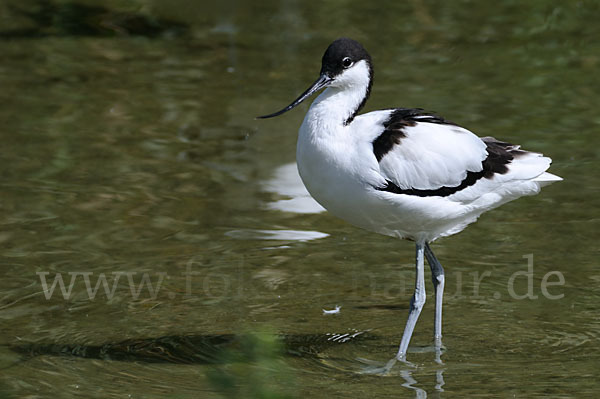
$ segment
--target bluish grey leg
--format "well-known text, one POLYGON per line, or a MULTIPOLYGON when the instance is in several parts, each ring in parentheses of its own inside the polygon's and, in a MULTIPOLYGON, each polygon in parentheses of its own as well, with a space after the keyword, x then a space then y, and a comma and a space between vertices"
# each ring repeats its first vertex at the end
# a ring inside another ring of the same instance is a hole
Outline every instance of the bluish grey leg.
POLYGON ((432 279, 435 292, 435 308, 434 331, 434 338, 436 347, 441 347, 442 329, 442 315, 443 295, 445 280, 444 270, 442 266, 435 256, 430 247, 429 244, 425 244, 425 255, 430 266, 432 274, 432 279))
POLYGON ((416 242, 416 271, 415 290, 411 300, 409 314, 396 358, 402 361, 406 361, 406 355, 409 343, 415 326, 424 304, 426 300, 426 296, 424 280, 424 249, 426 244, 423 242, 416 242))

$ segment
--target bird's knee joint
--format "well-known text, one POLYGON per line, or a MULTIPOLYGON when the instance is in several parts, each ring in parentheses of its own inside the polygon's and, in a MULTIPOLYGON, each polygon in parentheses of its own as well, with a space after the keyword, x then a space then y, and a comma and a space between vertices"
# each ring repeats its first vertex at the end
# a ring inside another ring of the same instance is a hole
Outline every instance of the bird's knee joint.
POLYGON ((445 281, 445 278, 443 274, 439 274, 441 275, 435 275, 432 277, 432 281, 435 288, 436 287, 443 286, 445 281))
POLYGON ((421 310, 423 307, 426 301, 426 296, 424 295, 414 295, 411 300, 411 307, 414 308, 421 310))

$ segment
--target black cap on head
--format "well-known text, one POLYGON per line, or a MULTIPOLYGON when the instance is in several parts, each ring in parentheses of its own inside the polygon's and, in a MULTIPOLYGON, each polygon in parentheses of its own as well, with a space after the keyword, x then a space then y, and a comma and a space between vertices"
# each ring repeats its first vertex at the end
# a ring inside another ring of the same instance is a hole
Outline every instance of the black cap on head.
POLYGON ((361 60, 366 60, 369 66, 370 72, 372 77, 371 57, 360 43, 350 38, 339 38, 330 44, 323 56, 322 63, 321 74, 324 73, 331 77, 335 77, 351 66, 355 63, 361 60))
POLYGON ((262 119, 267 118, 271 118, 282 114, 294 108, 320 89, 328 86, 333 82, 335 82, 335 78, 361 60, 366 60, 369 71, 369 82, 363 100, 345 122, 346 125, 351 122, 354 117, 364 105, 370 93, 373 75, 373 71, 370 56, 360 43, 354 40, 347 38, 340 38, 331 43, 323 55, 321 72, 319 77, 310 87, 288 106, 274 113, 257 117, 262 119))

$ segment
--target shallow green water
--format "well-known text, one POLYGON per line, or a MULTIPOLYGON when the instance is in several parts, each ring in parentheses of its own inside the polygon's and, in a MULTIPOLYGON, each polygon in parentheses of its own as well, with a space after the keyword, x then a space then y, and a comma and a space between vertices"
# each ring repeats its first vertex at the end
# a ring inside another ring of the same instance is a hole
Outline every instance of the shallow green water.
POLYGON ((92 347, 132 340, 243 333, 268 328, 276 334, 298 337, 293 349, 334 334, 366 332, 371 338, 315 347, 315 351, 273 360, 290 374, 284 378, 265 365, 260 377, 297 397, 595 397, 598 393, 600 273, 598 269, 600 85, 597 72, 600 65, 600 5, 596 2, 520 1, 416 1, 406 2, 234 2, 108 2, 55 3, 9 2, 0 5, 4 17, 0 30, 1 195, 0 200, 0 397, 145 397, 220 397, 222 393, 209 374, 229 365, 154 363, 133 356, 129 361, 60 356, 50 351, 30 358, 8 349, 22 344, 92 347), (414 245, 362 231, 315 209, 306 198, 285 202, 299 193, 292 180, 296 133, 308 104, 278 119, 257 122, 253 117, 282 108, 317 78, 322 52, 332 39, 344 35, 361 40, 375 61, 375 85, 366 111, 392 106, 425 107, 480 134, 514 142, 553 157, 552 172, 566 178, 535 197, 524 198, 491 212, 459 235, 435 243, 434 250, 447 271, 442 366, 430 351, 433 301, 430 296, 413 337, 409 359, 418 367, 396 366, 388 377, 361 374, 367 360, 385 362, 395 354, 407 313, 413 279, 414 245), (51 285, 57 275, 75 283, 65 300, 58 286, 47 300, 41 280, 51 285), (108 296, 101 285, 92 301, 84 276, 93 290, 101 274, 107 277, 108 296), (340 315, 324 315, 322 310, 342 305, 340 315), (531 281, 524 275, 533 256, 531 281))

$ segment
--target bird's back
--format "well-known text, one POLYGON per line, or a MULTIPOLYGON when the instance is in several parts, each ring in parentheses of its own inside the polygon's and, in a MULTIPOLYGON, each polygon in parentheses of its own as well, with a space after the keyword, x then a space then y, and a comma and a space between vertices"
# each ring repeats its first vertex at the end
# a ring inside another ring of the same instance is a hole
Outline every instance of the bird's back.
POLYGON ((429 242, 439 237, 459 232, 482 213, 519 197, 538 193, 542 186, 562 179, 546 172, 552 160, 539 154, 523 150, 519 147, 490 137, 479 138, 470 131, 444 119, 417 109, 392 109, 360 115, 352 123, 324 141, 302 140, 302 130, 299 145, 304 146, 298 160, 302 177, 313 197, 334 214, 358 226, 384 234, 413 239, 424 236, 429 242))

